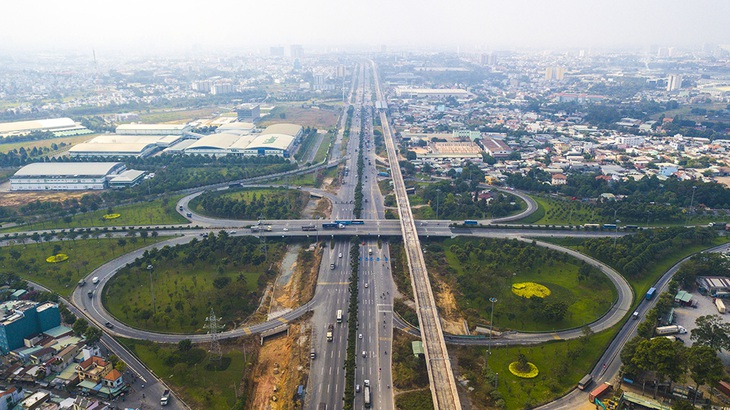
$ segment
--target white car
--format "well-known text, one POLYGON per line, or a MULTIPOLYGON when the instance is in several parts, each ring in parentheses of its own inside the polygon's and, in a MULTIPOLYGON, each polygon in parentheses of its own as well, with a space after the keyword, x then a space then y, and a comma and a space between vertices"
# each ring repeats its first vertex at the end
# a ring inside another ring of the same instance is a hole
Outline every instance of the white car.
POLYGON ((361 334, 359 334, 359 339, 362 339, 363 337, 363 335, 361 334))
POLYGON ((340 258, 344 257, 342 256, 344 255, 340 252, 338 256, 340 258))
POLYGON ((284 227, 283 230, 284 232, 288 232, 290 230, 286 227, 284 227))
POLYGON ((365 283, 364 286, 366 288, 368 288, 368 283, 365 283))

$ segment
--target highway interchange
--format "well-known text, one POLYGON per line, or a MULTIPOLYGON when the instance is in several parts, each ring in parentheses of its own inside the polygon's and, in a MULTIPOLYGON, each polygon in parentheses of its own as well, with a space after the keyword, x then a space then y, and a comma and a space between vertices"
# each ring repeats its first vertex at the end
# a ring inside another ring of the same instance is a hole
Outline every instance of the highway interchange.
MULTIPOLYGON (((305 220, 262 220, 262 225, 271 226, 271 231, 253 233, 245 228, 260 221, 235 221, 204 217, 191 211, 188 206, 191 199, 202 193, 203 189, 181 199, 177 206, 180 212, 201 228, 170 231, 180 236, 118 257, 93 271, 87 278, 89 285, 77 288, 70 299, 72 311, 88 318, 111 335, 173 343, 186 338, 199 342, 209 341, 209 336, 204 334, 185 335, 156 333, 129 327, 107 313, 101 302, 103 287, 117 271, 141 255, 149 248, 186 243, 203 234, 222 229, 242 229, 234 235, 333 237, 334 247, 325 246, 314 298, 304 305, 270 321, 225 331, 220 337, 237 337, 266 331, 295 320, 311 310, 312 344, 317 357, 312 360, 305 404, 309 409, 341 409, 345 378, 343 365, 347 347, 347 321, 352 320, 347 313, 349 300, 348 287, 350 260, 350 237, 357 235, 366 238, 359 246, 360 269, 359 276, 358 315, 357 366, 355 382, 360 385, 368 378, 373 388, 373 409, 394 409, 390 352, 394 327, 418 334, 423 330, 433 397, 437 409, 460 409, 459 399, 445 344, 486 344, 488 339, 471 339, 443 335, 417 237, 450 237, 461 235, 508 238, 563 236, 606 236, 612 233, 587 231, 561 231, 542 229, 489 229, 454 227, 447 221, 414 221, 410 215, 407 198, 398 167, 391 168, 398 202, 400 220, 385 220, 383 201, 377 182, 376 157, 372 134, 372 118, 365 118, 363 194, 365 199, 361 218, 365 224, 328 231, 304 232, 301 227, 317 221, 305 220), (412 272, 421 329, 415 329, 393 315, 393 296, 396 290, 390 272, 388 243, 378 238, 401 237, 405 233, 405 244, 412 244, 411 251, 407 249, 410 268, 421 272, 412 272), (100 278, 92 298, 87 296, 92 276, 100 278), (333 341, 326 341, 326 331, 330 324, 334 324, 333 341), (344 310, 344 321, 339 325, 335 320, 335 311, 344 310), (113 330, 103 328, 106 321, 114 324, 113 330), (426 280, 418 284, 417 276, 426 280)), ((356 109, 349 140, 344 141, 341 127, 333 146, 328 166, 344 161, 349 171, 336 195, 329 192, 307 188, 313 195, 329 198, 333 205, 331 219, 353 219, 352 200, 357 180, 357 158, 360 130, 360 106, 371 106, 372 90, 362 84, 370 84, 370 64, 360 64, 350 97, 356 109), (344 159, 339 156, 343 142, 347 144, 344 159)), ((608 313, 589 325, 594 332, 605 330, 621 322, 631 310, 634 294, 625 279, 611 268, 576 252, 540 241, 539 244, 567 252, 600 268, 616 286, 619 296, 608 313)), ((592 372, 597 382, 608 381, 616 375, 620 366, 618 355, 622 346, 634 334, 638 321, 627 321, 592 372)), ((552 333, 511 333, 494 340, 494 345, 537 343, 550 340, 576 338, 582 335, 580 328, 552 333)), ((131 366, 135 372, 161 393, 163 387, 148 370, 106 333, 102 341, 131 366)), ((585 393, 576 390, 560 399, 539 408, 544 409, 569 409, 586 400, 585 393)), ((390 161, 397 157, 386 114, 380 112, 390 161)), ((532 199, 518 192, 512 192, 527 201, 528 208, 518 216, 482 223, 494 223, 521 218, 535 210, 537 206, 532 199)), ((355 408, 363 408, 363 394, 355 394, 355 408)), ((637 308, 641 314, 650 308, 652 303, 644 301, 637 308)), ((670 269, 657 286, 665 286, 672 274, 670 269)), ((376 98, 383 100, 376 75, 376 98)), ((213 189, 225 189, 229 186, 219 184, 213 189)))

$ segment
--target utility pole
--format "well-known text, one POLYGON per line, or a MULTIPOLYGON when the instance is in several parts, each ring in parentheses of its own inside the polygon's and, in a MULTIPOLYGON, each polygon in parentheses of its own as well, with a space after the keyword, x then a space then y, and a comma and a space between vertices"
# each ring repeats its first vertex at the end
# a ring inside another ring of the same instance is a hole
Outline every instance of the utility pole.
POLYGON ((687 215, 686 221, 685 225, 687 225, 691 214, 693 213, 693 204, 696 188, 697 190, 697 186, 692 186, 692 194, 691 198, 690 209, 687 215))
POLYGON ((211 359, 219 362, 222 357, 222 352, 219 341, 219 333, 223 326, 219 324, 222 318, 216 316, 212 307, 211 308, 209 317, 205 318, 206 322, 204 328, 208 329, 208 334, 211 336, 209 353, 211 353, 211 359))

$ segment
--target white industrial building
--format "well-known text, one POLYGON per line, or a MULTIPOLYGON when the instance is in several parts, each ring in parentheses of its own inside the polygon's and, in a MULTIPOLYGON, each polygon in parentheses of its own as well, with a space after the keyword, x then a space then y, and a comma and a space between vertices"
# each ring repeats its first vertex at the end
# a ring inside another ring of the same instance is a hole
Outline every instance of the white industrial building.
POLYGON ((90 134, 92 132, 69 118, 57 118, 53 119, 49 119, 0 123, 0 137, 17 136, 25 135, 35 131, 42 131, 58 133, 59 135, 79 135, 90 134))
POLYGON ((118 162, 49 162, 47 163, 35 163, 27 165, 19 170, 10 178, 11 190, 16 191, 63 190, 100 190, 108 188, 110 180, 121 174, 129 181, 128 186, 141 180, 143 173, 124 174, 126 167, 124 163, 118 162))
POLYGON ((295 124, 275 124, 268 127, 260 134, 249 134, 251 129, 244 123, 238 123, 243 125, 230 127, 222 132, 205 136, 194 142, 184 149, 185 154, 222 156, 231 154, 249 156, 266 156, 273 155, 288 158, 292 150, 303 135, 303 127, 295 124))
POLYGON ((99 136, 85 143, 78 144, 69 150, 69 155, 73 157, 105 157, 109 158, 126 157, 145 157, 154 153, 159 149, 163 149, 176 144, 182 140, 182 135, 131 135, 109 134, 99 136))
POLYGON ((123 124, 116 127, 116 134, 125 135, 183 135, 184 131, 188 131, 189 126, 182 124, 123 124))

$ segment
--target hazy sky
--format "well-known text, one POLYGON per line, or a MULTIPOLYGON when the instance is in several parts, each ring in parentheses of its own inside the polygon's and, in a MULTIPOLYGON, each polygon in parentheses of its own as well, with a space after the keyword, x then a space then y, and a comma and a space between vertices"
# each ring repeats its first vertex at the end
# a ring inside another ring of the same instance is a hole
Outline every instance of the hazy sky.
POLYGON ((0 5, 2 28, 0 35, 0 51, 10 49, 75 50, 162 47, 184 49, 196 44, 204 46, 259 46, 298 44, 327 46, 336 45, 443 46, 482 47, 486 49, 517 47, 559 48, 564 47, 642 46, 657 44, 671 46, 700 45, 705 42, 721 44, 730 43, 730 26, 726 20, 730 12, 730 0, 505 0, 499 1, 443 0, 370 0, 358 2, 347 0, 175 0, 63 0, 1 0, 0 5))

